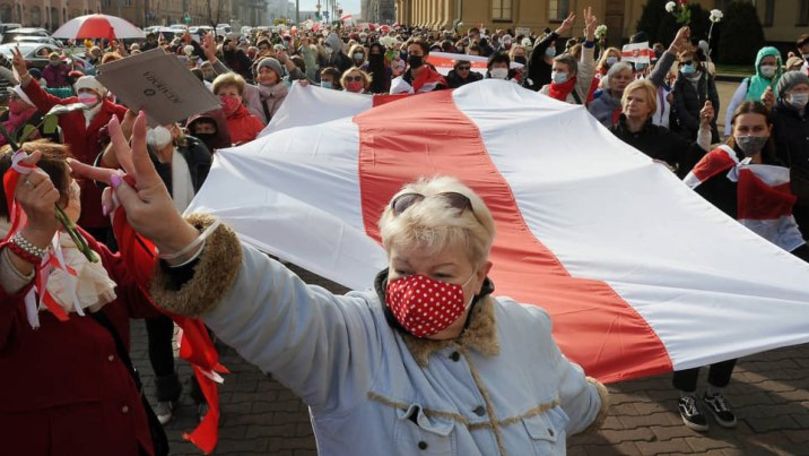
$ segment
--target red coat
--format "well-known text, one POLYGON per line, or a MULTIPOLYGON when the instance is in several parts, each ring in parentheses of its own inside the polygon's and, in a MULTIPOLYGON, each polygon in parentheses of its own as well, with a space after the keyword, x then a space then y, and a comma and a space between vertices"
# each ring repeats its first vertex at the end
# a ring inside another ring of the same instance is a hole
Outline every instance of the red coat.
MULTIPOLYGON (((23 297, 30 290, 30 285, 15 295, 7 295, 0 286, 0 405, 0 453, 10 455, 43 456, 69 455, 98 456, 140 456, 139 447, 145 449, 145 455, 153 453, 147 418, 134 382, 128 370, 117 354, 114 340, 108 331, 92 318, 71 314, 68 321, 60 322, 47 311, 39 312, 41 327, 34 331, 27 322, 23 297)), ((129 319, 133 317, 153 317, 159 315, 127 271, 121 258, 85 234, 90 248, 99 253, 110 276, 118 285, 116 289, 117 298, 102 308, 129 350, 129 319)))
MULTIPOLYGON (((85 163, 93 164, 98 155, 102 150, 99 142, 100 138, 99 131, 106 126, 113 115, 122 120, 127 108, 104 99, 100 109, 87 127, 84 115, 81 111, 69 113, 59 117, 59 124, 62 129, 65 144, 67 144, 73 157, 85 163)), ((81 191, 81 215, 78 221, 79 225, 86 228, 104 228, 109 226, 109 219, 102 214, 101 203, 101 190, 91 181, 79 180, 81 191)), ((29 83, 23 90, 42 114, 47 113, 54 105, 77 103, 79 98, 73 97, 62 99, 46 93, 37 83, 29 83)))
POLYGON ((231 115, 226 118, 226 120, 232 143, 235 144, 242 144, 254 140, 264 127, 263 123, 256 117, 250 113, 244 105, 240 105, 238 109, 231 115))

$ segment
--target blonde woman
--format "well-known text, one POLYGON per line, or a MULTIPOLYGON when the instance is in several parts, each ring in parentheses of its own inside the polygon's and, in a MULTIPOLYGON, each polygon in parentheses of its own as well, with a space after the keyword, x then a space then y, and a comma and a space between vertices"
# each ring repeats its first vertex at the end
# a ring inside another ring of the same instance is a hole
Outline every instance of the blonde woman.
MULTIPOLYGON (((442 177, 410 183, 393 197, 378 222, 389 265, 371 280, 375 290, 335 295, 320 287, 307 285, 281 263, 242 243, 230 228, 201 213, 183 219, 175 209, 142 144, 146 121, 142 115, 134 129, 134 152, 121 139, 119 154, 130 155, 137 170, 137 193, 116 174, 110 178, 114 193, 124 206, 133 227, 155 242, 162 253, 175 256, 159 268, 152 287, 153 300, 176 314, 200 315, 219 338, 237 349, 241 355, 288 386, 308 404, 321 454, 401 455, 428 454, 524 454, 563 455, 568 436, 598 427, 607 410, 607 390, 596 381, 586 378, 581 368, 564 357, 552 338, 550 317, 541 308, 491 296, 493 285, 487 276, 492 266, 489 255, 496 229, 492 214, 478 195, 454 178, 442 177)), ((121 130, 113 128, 112 134, 119 138, 121 130)))
POLYGON ((353 67, 344 72, 340 80, 340 83, 344 90, 349 92, 362 94, 367 93, 371 83, 371 78, 369 74, 356 67, 353 67))

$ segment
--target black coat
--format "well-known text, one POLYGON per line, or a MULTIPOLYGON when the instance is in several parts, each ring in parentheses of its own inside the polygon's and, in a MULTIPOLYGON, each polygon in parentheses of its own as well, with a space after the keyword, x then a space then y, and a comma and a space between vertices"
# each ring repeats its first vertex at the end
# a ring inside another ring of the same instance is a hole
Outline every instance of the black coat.
POLYGON ((719 137, 716 119, 720 108, 720 103, 714 79, 704 71, 698 82, 697 88, 683 75, 679 74, 673 88, 672 117, 674 121, 672 129, 687 139, 692 141, 696 140, 700 122, 700 113, 706 101, 711 101, 716 114, 711 124, 712 136, 712 142, 719 142, 719 137))
POLYGON ((552 66, 545 61, 545 53, 552 43, 555 43, 559 36, 554 31, 543 38, 533 49, 530 55, 528 62, 525 80, 523 82, 524 87, 528 88, 535 91, 539 91, 544 86, 551 82, 551 76, 552 66))
MULTIPOLYGON (((177 152, 181 154, 186 161, 189 169, 194 193, 197 193, 206 179, 212 163, 212 156, 203 142, 193 136, 185 136, 185 146, 177 146, 177 152)), ((172 179, 171 164, 160 163, 154 154, 150 154, 157 171, 164 183, 171 193, 172 185, 172 179)))
POLYGON ((457 88, 470 83, 482 80, 484 78, 480 73, 470 70, 467 78, 463 79, 459 76, 455 69, 452 69, 448 74, 446 78, 447 83, 449 88, 457 88))
POLYGON ((672 132, 664 127, 655 125, 649 120, 640 132, 634 133, 630 132, 627 126, 625 116, 621 115, 619 122, 609 129, 613 134, 625 142, 652 158, 665 162, 676 170, 677 175, 682 178, 686 175, 706 152, 695 142, 689 141, 679 135, 672 132))
MULTIPOLYGON (((809 175, 809 106, 801 113, 780 101, 774 108, 772 112, 773 131, 772 136, 775 143, 776 154, 780 161, 791 168, 798 168, 801 174, 809 175)), ((804 238, 809 240, 809 207, 797 203, 793 210, 793 214, 804 238)))

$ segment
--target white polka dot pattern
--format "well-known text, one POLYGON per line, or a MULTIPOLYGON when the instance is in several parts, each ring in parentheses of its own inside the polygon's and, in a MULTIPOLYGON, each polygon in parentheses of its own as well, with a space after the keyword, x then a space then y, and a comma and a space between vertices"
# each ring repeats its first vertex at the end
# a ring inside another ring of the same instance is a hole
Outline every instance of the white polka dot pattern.
POLYGON ((423 275, 411 275, 388 283, 386 294, 387 305, 397 320, 408 332, 417 337, 423 337, 435 334, 445 329, 458 319, 464 311, 464 305, 463 290, 461 285, 437 281, 423 275))

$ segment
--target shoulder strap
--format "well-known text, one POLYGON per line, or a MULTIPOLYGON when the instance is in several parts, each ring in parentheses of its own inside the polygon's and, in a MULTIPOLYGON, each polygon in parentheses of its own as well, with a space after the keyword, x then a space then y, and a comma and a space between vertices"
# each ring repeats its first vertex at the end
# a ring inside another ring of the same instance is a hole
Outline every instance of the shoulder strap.
POLYGON ((574 88, 571 92, 571 94, 576 102, 576 104, 582 105, 583 104, 581 99, 574 86, 574 88))

